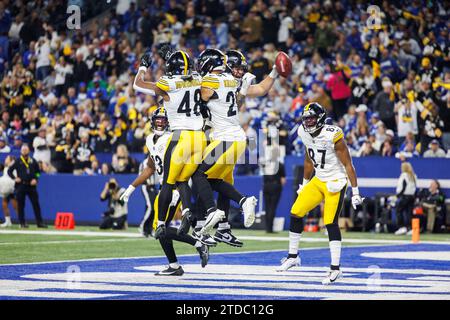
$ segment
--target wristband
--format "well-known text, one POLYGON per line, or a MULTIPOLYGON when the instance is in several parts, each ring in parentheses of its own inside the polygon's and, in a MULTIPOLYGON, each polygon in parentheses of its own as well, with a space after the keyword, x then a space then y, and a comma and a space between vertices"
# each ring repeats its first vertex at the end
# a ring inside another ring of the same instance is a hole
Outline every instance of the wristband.
POLYGON ((275 67, 274 67, 270 73, 269 76, 270 77, 273 79, 277 78, 278 77, 278 73, 275 67))
POLYGON ((302 185, 304 186, 311 180, 303 178, 303 180, 302 185))
POLYGON ((359 188, 357 187, 352 187, 352 194, 355 195, 359 195, 359 188))
POLYGON ((134 186, 130 184, 128 187, 128 189, 132 192, 134 192, 135 188, 134 186))

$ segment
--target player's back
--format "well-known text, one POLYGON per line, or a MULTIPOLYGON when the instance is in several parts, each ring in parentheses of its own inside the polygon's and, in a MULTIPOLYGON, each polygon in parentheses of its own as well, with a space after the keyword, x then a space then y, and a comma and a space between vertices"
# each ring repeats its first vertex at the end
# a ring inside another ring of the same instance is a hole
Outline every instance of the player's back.
POLYGON ((201 130, 203 126, 203 118, 201 114, 201 93, 200 88, 202 79, 198 74, 193 74, 191 78, 186 79, 181 76, 163 76, 158 80, 157 85, 160 89, 167 93, 169 97, 169 101, 164 101, 164 106, 166 109, 171 130, 201 130))
POLYGON ((323 181, 328 181, 347 177, 347 175, 344 167, 338 158, 335 151, 334 144, 339 140, 344 138, 343 132, 340 127, 332 125, 324 125, 320 132, 316 137, 312 137, 311 134, 306 132, 302 126, 299 127, 298 134, 304 144, 309 157, 314 164, 316 177, 323 181))
POLYGON ((215 94, 209 101, 207 105, 211 114, 212 138, 217 140, 232 141, 242 141, 246 139, 245 133, 240 125, 239 118, 239 112, 237 102, 237 91, 240 83, 229 73, 223 73, 217 74, 213 73, 209 73, 202 78, 202 86, 214 90, 215 94))

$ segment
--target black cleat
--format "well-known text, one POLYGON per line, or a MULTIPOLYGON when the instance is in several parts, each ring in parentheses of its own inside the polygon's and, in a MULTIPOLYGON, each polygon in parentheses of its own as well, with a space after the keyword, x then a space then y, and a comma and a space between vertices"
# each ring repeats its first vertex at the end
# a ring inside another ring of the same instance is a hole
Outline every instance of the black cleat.
POLYGON ((182 276, 184 273, 184 271, 182 267, 180 266, 177 268, 172 268, 169 266, 168 268, 155 273, 155 276, 182 276))
POLYGON ((162 224, 157 227, 157 228, 154 235, 155 239, 163 239, 165 237, 166 233, 166 228, 164 224, 162 224))
POLYGON ((203 269, 207 264, 209 259, 209 248, 207 245, 203 244, 202 245, 202 246, 196 248, 199 253, 201 261, 201 265, 203 269))
POLYGON ((243 242, 241 241, 236 237, 232 234, 230 229, 226 229, 222 230, 217 230, 214 236, 214 239, 219 242, 222 242, 234 247, 241 247, 243 246, 243 242))
POLYGON ((37 226, 39 228, 45 228, 45 229, 49 227, 45 224, 43 223, 38 223, 37 226))
POLYGON ((217 246, 217 242, 209 235, 206 234, 202 235, 201 235, 197 232, 201 230, 200 229, 196 230, 194 228, 194 231, 192 233, 192 237, 203 244, 208 246, 213 247, 217 246))
POLYGON ((190 226, 191 222, 191 218, 192 214, 191 211, 186 211, 186 213, 182 215, 181 223, 177 231, 177 235, 183 235, 188 233, 189 231, 190 226))
POLYGON ((22 229, 23 228, 29 228, 28 224, 24 223, 22 224, 20 224, 20 228, 22 229))

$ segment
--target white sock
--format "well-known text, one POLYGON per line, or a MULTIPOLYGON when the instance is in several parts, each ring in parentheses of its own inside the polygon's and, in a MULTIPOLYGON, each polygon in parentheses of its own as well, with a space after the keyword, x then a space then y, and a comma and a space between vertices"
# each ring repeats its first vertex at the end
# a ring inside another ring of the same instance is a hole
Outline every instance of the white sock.
POLYGON ((11 224, 11 217, 7 216, 5 216, 5 223, 11 224))
POLYGON ((205 220, 197 220, 196 224, 196 228, 202 228, 204 226, 205 222, 205 220))
POLYGON ((176 262, 174 263, 170 263, 169 266, 174 269, 178 269, 180 265, 178 264, 180 263, 176 262))
POLYGON ((186 208, 182 210, 182 216, 186 215, 184 214, 189 211, 189 208, 186 208))
POLYGON ((230 229, 230 224, 227 222, 222 222, 224 223, 219 223, 218 228, 218 230, 223 230, 230 229))
POLYGON ((199 241, 196 241, 195 246, 197 248, 201 247, 202 245, 203 244, 199 241))
POLYGON ((297 255, 298 254, 299 244, 302 234, 289 231, 289 254, 293 254, 297 255))
POLYGON ((330 241, 329 243, 331 258, 331 265, 334 266, 338 266, 340 265, 341 247, 341 241, 335 240, 334 241, 330 241))
POLYGON ((157 227, 158 226, 163 225, 166 223, 163 221, 158 221, 157 227))

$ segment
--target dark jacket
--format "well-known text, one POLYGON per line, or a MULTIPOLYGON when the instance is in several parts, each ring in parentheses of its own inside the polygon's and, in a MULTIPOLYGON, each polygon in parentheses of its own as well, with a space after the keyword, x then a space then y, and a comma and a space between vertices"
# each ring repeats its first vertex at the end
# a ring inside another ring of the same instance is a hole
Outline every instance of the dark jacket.
POLYGON ((8 174, 14 181, 17 176, 21 179, 21 183, 18 185, 30 185, 30 182, 34 179, 38 179, 40 175, 40 171, 39 166, 36 160, 29 156, 26 161, 23 156, 20 156, 8 170, 8 174), (14 176, 14 171, 17 171, 16 176, 14 176))

